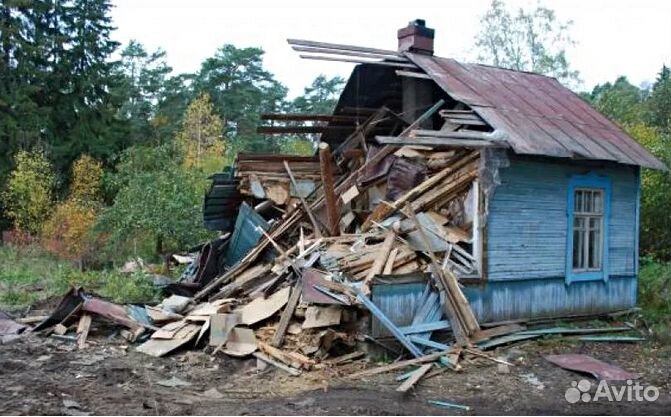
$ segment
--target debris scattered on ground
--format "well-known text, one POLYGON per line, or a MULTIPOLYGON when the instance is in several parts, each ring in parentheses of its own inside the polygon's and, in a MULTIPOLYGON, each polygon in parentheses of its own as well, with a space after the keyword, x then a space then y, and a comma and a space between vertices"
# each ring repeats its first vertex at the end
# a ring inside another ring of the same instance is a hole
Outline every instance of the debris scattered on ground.
POLYGON ((156 384, 161 386, 174 388, 175 387, 184 387, 191 386, 192 384, 176 377, 172 376, 171 378, 157 381, 156 384))
POLYGON ((545 359, 554 364, 562 368, 592 375, 594 377, 601 380, 616 381, 634 380, 640 378, 639 374, 629 372, 617 366, 609 364, 594 358, 588 355, 580 354, 563 354, 559 355, 546 355, 545 359))
MULTIPOLYGON (((179 281, 160 285, 169 295, 157 305, 119 305, 73 287, 50 314, 33 329, 86 350, 97 320, 115 323, 120 329, 119 334, 138 351, 157 358, 181 349, 205 349, 207 354, 239 358, 256 357, 260 367, 271 366, 294 376, 317 369, 341 367, 360 361, 362 365, 348 377, 360 378, 391 371, 405 371, 398 392, 408 392, 427 378, 446 370, 459 371, 476 361, 494 362, 499 373, 508 373, 514 362, 484 351, 519 341, 554 335, 588 335, 627 331, 630 327, 580 329, 563 327, 533 328, 530 323, 480 324, 462 290, 459 278, 477 272, 478 228, 481 148, 492 144, 487 139, 469 139, 468 146, 449 146, 450 140, 421 128, 428 119, 456 119, 441 98, 409 124, 385 106, 375 110, 333 152, 327 143, 320 143, 318 155, 311 157, 269 154, 238 154, 233 168, 212 177, 213 183, 206 199, 205 220, 223 234, 188 253, 172 255, 167 262, 187 266, 179 281), (360 348, 363 342, 411 357, 385 366, 363 369, 370 356, 360 348), (417 290, 410 307, 401 308, 386 301, 385 288, 399 291, 412 283, 417 290), (374 129, 391 121, 396 138, 375 138, 374 129), (207 204, 228 212, 228 217, 215 216, 207 204)), ((2 338, 25 331, 26 326, 2 317, 0 324, 2 338)), ((147 268, 143 259, 127 262, 121 270, 128 273, 147 268)), ((170 387, 189 384, 174 377, 156 383, 170 387)), ((443 133, 455 129, 453 122, 446 123, 443 133)), ((540 388, 542 384, 529 376, 528 382, 540 388)), ((83 364, 96 360, 82 359, 83 364)))

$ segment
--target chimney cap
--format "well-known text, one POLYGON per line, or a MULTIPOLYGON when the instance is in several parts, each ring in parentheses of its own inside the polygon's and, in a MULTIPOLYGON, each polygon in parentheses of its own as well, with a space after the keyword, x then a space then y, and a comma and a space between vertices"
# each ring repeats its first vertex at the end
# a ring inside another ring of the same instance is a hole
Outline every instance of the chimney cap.
POLYGON ((407 51, 432 55, 434 46, 433 43, 435 33, 434 29, 426 27, 426 21, 423 19, 415 19, 410 21, 407 26, 398 30, 397 34, 398 42, 398 48, 399 52, 403 52, 407 51))

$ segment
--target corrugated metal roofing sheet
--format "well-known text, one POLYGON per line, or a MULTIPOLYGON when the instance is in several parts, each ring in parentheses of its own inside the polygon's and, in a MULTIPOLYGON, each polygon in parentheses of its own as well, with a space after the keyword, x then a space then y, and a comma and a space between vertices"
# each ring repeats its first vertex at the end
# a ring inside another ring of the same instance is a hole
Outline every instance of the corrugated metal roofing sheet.
POLYGON ((537 74, 510 70, 478 64, 464 64, 452 59, 416 54, 406 53, 407 57, 422 69, 450 96, 468 105, 495 129, 502 132, 510 145, 517 154, 525 154, 612 161, 649 168, 667 170, 666 166, 628 135, 613 122, 587 104, 584 100, 553 78, 537 74))

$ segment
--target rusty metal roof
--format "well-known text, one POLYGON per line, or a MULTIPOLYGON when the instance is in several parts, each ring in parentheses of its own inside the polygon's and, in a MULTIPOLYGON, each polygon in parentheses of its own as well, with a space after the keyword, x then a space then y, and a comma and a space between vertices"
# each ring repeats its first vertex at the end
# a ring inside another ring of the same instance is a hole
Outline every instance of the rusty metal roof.
POLYGON ((667 170, 666 166, 609 119, 594 109, 580 97, 553 78, 533 73, 516 71, 478 64, 464 64, 452 59, 410 53, 406 53, 407 57, 424 71, 451 97, 468 105, 495 129, 502 132, 515 153, 579 159, 590 159, 610 161, 656 169, 667 170))

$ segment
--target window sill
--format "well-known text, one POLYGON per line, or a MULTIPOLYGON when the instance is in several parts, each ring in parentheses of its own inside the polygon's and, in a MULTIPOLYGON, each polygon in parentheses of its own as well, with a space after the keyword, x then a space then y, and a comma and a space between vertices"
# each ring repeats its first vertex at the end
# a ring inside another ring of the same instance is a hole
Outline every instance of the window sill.
POLYGON ((566 279, 567 285, 573 282, 596 281, 607 281, 607 275, 603 269, 599 271, 569 271, 567 274, 566 279))

